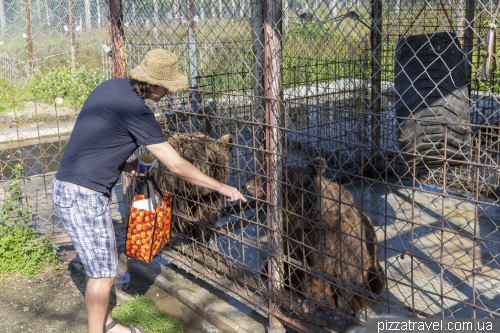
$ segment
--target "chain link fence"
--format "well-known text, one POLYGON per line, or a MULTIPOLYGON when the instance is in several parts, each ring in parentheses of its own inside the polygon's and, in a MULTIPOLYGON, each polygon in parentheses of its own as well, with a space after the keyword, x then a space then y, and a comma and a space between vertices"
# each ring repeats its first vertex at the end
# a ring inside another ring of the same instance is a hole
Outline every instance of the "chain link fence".
MULTIPOLYGON (((48 234, 64 232, 51 205, 50 184, 78 111, 93 86, 106 78, 126 75, 150 49, 165 48, 178 55, 180 70, 189 77, 190 90, 150 104, 169 141, 184 157, 219 180, 241 188, 251 200, 246 204, 231 204, 214 192, 189 187, 160 166, 155 175, 163 189, 175 194, 173 236, 161 256, 217 286, 270 319, 270 330, 284 325, 303 332, 339 332, 376 314, 389 313, 404 317, 445 318, 496 318, 500 314, 499 247, 499 133, 498 70, 496 63, 498 1, 349 1, 241 0, 57 1, 2 2, 0 76, 2 82, 1 167, 4 184, 8 182, 12 165, 21 161, 32 180, 25 185, 37 212, 34 224, 48 234)), ((117 220, 126 219, 130 179, 124 174, 122 187, 117 187, 113 202, 117 220)))
MULTIPOLYGON (((8 188, 8 182, 11 178, 13 167, 17 164, 21 164, 30 181, 25 182, 25 190, 33 204, 34 216, 33 224, 44 233, 55 235, 62 233, 64 229, 55 214, 50 193, 52 179, 59 166, 59 162, 79 111, 88 93, 101 81, 112 77, 113 71, 112 59, 102 50, 109 44, 109 6, 106 1, 92 0, 79 1, 75 0, 34 0, 29 1, 0 1, 0 146, 0 164, 2 187, 2 200, 8 188)), ((114 200, 116 208, 118 200, 114 200)))

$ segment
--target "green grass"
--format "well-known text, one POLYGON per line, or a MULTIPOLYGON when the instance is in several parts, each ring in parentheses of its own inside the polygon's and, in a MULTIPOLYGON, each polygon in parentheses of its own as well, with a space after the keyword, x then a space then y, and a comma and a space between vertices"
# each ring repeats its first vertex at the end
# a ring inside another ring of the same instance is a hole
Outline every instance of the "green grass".
POLYGON ((112 316, 118 320, 121 323, 131 324, 135 326, 140 326, 148 333, 182 333, 184 329, 183 325, 176 319, 156 309, 154 300, 148 298, 144 296, 139 295, 131 300, 125 302, 112 310, 112 316))

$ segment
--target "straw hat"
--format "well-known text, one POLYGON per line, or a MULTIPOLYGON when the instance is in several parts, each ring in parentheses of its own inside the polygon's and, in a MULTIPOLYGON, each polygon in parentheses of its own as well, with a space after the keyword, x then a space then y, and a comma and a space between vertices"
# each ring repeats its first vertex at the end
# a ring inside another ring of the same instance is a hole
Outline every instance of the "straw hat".
POLYGON ((164 87, 172 93, 187 89, 187 77, 178 73, 178 58, 175 54, 163 49, 155 49, 148 52, 141 63, 133 69, 131 70, 129 75, 132 79, 143 82, 164 87))

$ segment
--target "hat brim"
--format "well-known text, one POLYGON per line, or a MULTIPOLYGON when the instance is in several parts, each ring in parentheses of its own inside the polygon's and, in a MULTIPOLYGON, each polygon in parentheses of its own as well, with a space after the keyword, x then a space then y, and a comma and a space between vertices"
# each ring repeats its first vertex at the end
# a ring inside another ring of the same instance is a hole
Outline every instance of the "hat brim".
POLYGON ((155 85, 161 86, 169 90, 169 92, 174 93, 180 91, 186 90, 188 86, 188 82, 187 77, 181 74, 177 73, 174 80, 159 80, 152 77, 147 74, 143 70, 139 64, 138 66, 131 70, 129 74, 129 77, 135 80, 155 85))

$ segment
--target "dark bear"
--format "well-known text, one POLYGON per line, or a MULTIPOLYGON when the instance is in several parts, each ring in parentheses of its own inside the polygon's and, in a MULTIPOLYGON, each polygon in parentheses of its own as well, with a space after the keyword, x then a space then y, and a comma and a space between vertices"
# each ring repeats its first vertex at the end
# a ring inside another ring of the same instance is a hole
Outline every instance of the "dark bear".
MULTIPOLYGON (((160 187, 174 194, 173 206, 174 220, 174 230, 187 235, 195 239, 199 239, 203 228, 196 228, 194 222, 203 222, 212 224, 222 216, 221 207, 224 197, 217 192, 186 182, 179 177, 170 173, 166 167, 160 165, 159 169, 161 176, 158 180, 160 187)), ((219 141, 201 133, 184 133, 182 134, 175 134, 167 140, 178 153, 205 174, 224 184, 228 182, 231 153, 234 142, 229 134, 224 135, 219 141)))
MULTIPOLYGON (((306 300, 301 305, 303 312, 312 313, 319 306, 319 302, 330 303, 333 308, 341 308, 351 315, 355 315, 362 309, 369 305, 371 296, 381 294, 385 283, 385 275, 378 259, 377 237, 371 220, 356 207, 351 193, 342 186, 322 176, 326 165, 326 159, 317 156, 306 166, 293 165, 284 167, 282 177, 283 201, 283 252, 285 256, 284 273, 285 284, 289 284, 291 290, 296 290, 306 295, 306 300), (321 274, 331 277, 332 279, 320 278, 321 274)), ((264 197, 264 177, 257 176, 247 180, 247 190, 259 199, 264 197)))

